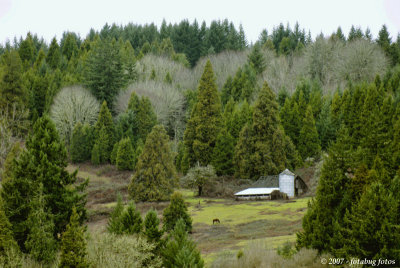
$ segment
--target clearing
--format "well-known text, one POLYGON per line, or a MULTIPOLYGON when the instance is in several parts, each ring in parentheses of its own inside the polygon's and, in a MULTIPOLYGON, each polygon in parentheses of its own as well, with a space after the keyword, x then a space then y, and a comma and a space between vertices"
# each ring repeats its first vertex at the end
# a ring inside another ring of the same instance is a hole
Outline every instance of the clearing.
MULTIPOLYGON (((211 263, 216 257, 222 254, 235 254, 240 249, 244 247, 251 241, 257 240, 266 243, 267 248, 276 248, 286 242, 294 242, 296 238, 296 232, 301 230, 301 223, 310 197, 299 198, 291 200, 267 201, 236 201, 232 199, 200 198, 195 197, 193 190, 180 189, 179 191, 183 194, 193 220, 193 230, 192 237, 196 242, 207 264, 211 263), (221 223, 213 225, 212 220, 217 217, 221 223)), ((89 178, 88 195, 88 201, 87 205, 89 217, 89 230, 105 230, 108 217, 115 204, 116 195, 119 191, 127 202, 127 188, 132 172, 118 172, 114 166, 108 165, 95 167, 89 164, 69 165, 67 170, 71 172, 78 168, 78 178, 89 178)), ((137 204, 137 208, 144 214, 152 207, 157 210, 161 219, 162 211, 168 204, 168 202, 146 202, 137 204)))

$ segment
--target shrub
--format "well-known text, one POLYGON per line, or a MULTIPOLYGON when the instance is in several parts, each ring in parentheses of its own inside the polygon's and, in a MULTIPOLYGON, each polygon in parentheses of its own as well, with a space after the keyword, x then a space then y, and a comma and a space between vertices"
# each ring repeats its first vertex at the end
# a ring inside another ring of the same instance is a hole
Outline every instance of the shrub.
POLYGON ((90 92, 80 86, 75 86, 71 87, 64 87, 56 96, 50 110, 50 117, 54 122, 60 135, 68 142, 69 142, 74 127, 79 121, 82 125, 86 123, 92 125, 96 122, 100 108, 100 104, 90 92))
POLYGON ((155 268, 162 267, 161 258, 154 254, 155 245, 147 241, 146 239, 139 236, 119 236, 114 234, 102 233, 95 233, 92 240, 89 244, 88 251, 88 258, 93 267, 106 267, 123 268, 127 267, 148 268, 155 268))

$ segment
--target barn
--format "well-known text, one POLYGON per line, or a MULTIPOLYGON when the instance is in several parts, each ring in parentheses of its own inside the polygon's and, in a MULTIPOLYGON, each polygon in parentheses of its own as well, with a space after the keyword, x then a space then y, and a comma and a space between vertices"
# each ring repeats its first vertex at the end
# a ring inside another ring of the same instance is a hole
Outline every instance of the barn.
POLYGON ((249 200, 253 199, 257 200, 266 199, 271 199, 271 193, 275 190, 279 190, 279 188, 249 188, 235 194, 235 198, 238 200, 249 200))
POLYGON ((261 176, 252 186, 252 187, 239 192, 235 194, 236 199, 244 200, 255 199, 271 199, 271 194, 274 190, 278 190, 283 193, 286 193, 289 198, 295 197, 304 193, 308 190, 307 186, 300 176, 297 175, 287 169, 286 169, 278 175, 261 176))

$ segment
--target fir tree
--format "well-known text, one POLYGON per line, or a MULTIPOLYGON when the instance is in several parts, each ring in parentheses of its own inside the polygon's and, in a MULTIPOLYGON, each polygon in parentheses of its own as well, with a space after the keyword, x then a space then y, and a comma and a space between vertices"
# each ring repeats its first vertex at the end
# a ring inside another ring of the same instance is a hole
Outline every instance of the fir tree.
POLYGON ((135 204, 132 202, 130 202, 127 207, 123 212, 121 215, 120 219, 122 228, 122 233, 127 234, 138 234, 142 232, 143 226, 143 221, 141 217, 140 213, 136 208, 135 204))
POLYGON ((55 257, 57 248, 56 241, 53 236, 54 230, 54 224, 52 219, 52 215, 46 211, 46 207, 45 198, 43 194, 43 187, 44 186, 40 185, 39 190, 37 194, 34 198, 31 203, 31 211, 28 217, 27 221, 30 227, 30 229, 25 246, 31 257, 37 261, 45 263, 49 263, 53 261, 55 257))
POLYGON ((137 139, 141 139, 145 141, 148 134, 152 131, 153 127, 157 124, 157 118, 150 101, 148 97, 142 97, 140 100, 138 110, 137 108, 136 118, 138 126, 138 134, 137 139))
POLYGON ((171 234, 171 239, 167 243, 162 253, 164 262, 164 266, 168 268, 173 267, 197 267, 199 268, 204 267, 204 261, 202 260, 200 252, 196 249, 196 245, 188 236, 185 226, 185 222, 183 219, 179 219, 176 224, 172 233, 171 234))
POLYGON ((278 111, 278 105, 274 94, 266 82, 259 93, 259 97, 254 107, 252 124, 249 128, 242 130, 235 152, 236 174, 246 178, 256 179, 260 176, 267 174, 276 174, 285 168, 289 162, 295 163, 295 161, 290 161, 287 159, 296 159, 295 150, 284 150, 290 147, 290 139, 287 139, 285 134, 281 126, 278 111))
POLYGON ((99 113, 98 120, 95 126, 95 144, 98 144, 100 151, 101 155, 100 159, 100 163, 105 163, 103 162, 109 161, 114 142, 114 127, 113 123, 112 116, 107 106, 107 104, 104 100, 99 113))
POLYGON ((60 48, 55 37, 54 36, 51 43, 46 57, 46 61, 52 69, 57 69, 60 64, 61 59, 61 55, 60 48))
POLYGON ((123 170, 133 170, 134 160, 134 149, 133 151, 131 140, 128 138, 124 138, 126 139, 122 139, 119 143, 116 159, 116 164, 118 169, 123 170))
POLYGON ((87 124, 82 125, 79 121, 74 127, 71 139, 70 152, 71 162, 78 163, 83 162, 90 159, 93 143, 92 138, 91 127, 87 124))
POLYGON ((310 157, 314 157, 319 155, 321 149, 320 146, 320 142, 314 120, 311 106, 308 105, 300 133, 298 145, 298 149, 300 154, 303 159, 310 157))
POLYGON ((251 52, 248 57, 248 62, 255 70, 257 74, 260 74, 265 70, 266 66, 265 59, 263 55, 261 50, 261 46, 257 43, 253 46, 253 48, 251 52))
POLYGON ((9 250, 18 250, 18 246, 15 240, 14 240, 11 223, 9 221, 6 215, 4 207, 2 198, 0 196, 0 256, 2 257, 6 257, 8 249, 9 250))
POLYGON ((31 33, 29 32, 26 37, 26 39, 21 42, 18 52, 25 67, 25 69, 26 69, 31 66, 35 58, 35 56, 36 50, 33 42, 31 33))
POLYGON ((122 234, 123 226, 122 227, 121 216, 122 215, 124 208, 124 206, 122 202, 122 197, 120 193, 118 193, 117 198, 117 203, 114 209, 111 214, 107 224, 107 231, 111 233, 120 234, 122 234))
POLYGON ((7 52, 2 56, 3 69, 0 82, 0 107, 5 109, 7 105, 10 105, 14 103, 18 105, 24 105, 26 102, 26 96, 25 98, 26 90, 23 82, 22 73, 22 62, 17 51, 14 50, 7 52))
POLYGON ((250 179, 252 174, 254 174, 254 167, 251 165, 250 158, 253 149, 252 147, 250 126, 248 124, 243 127, 240 133, 238 141, 235 148, 234 160, 235 168, 235 177, 246 179, 250 179))
POLYGON ((344 243, 343 248, 337 252, 345 256, 356 256, 363 259, 389 259, 398 260, 400 257, 400 235, 398 231, 397 212, 398 207, 396 205, 395 196, 380 183, 374 183, 364 192, 359 201, 350 212, 348 210, 344 219, 346 229, 342 230, 344 237, 344 243))
POLYGON ((102 127, 98 133, 97 139, 96 139, 91 153, 91 157, 92 163, 96 165, 105 163, 109 160, 111 153, 108 153, 110 141, 110 139, 107 132, 105 127, 102 127))
POLYGON ((13 166, 10 172, 11 176, 2 182, 1 196, 3 197, 6 214, 12 224, 14 236, 19 245, 23 249, 30 227, 27 221, 28 216, 31 212, 30 201, 39 187, 39 183, 43 183, 43 193, 46 197, 46 209, 50 213, 54 215, 54 237, 64 230, 71 212, 71 209, 74 205, 81 214, 80 220, 83 221, 86 215, 85 205, 86 201, 85 195, 81 193, 87 185, 87 181, 77 184, 76 172, 70 174, 66 171, 67 161, 67 155, 63 142, 61 142, 55 127, 48 117, 42 117, 37 120, 33 128, 33 132, 28 138, 26 142, 26 150, 22 152, 19 158, 13 166))
POLYGON ((111 111, 113 111, 112 105, 115 97, 121 89, 127 85, 129 71, 126 75, 124 72, 124 63, 121 55, 119 46, 115 40, 106 39, 104 40, 97 40, 93 48, 87 57, 84 75, 85 86, 89 88, 99 101, 106 101, 111 111))
POLYGON ((138 159, 136 166, 136 170, 129 186, 130 197, 136 201, 151 201, 168 200, 176 183, 176 173, 172 155, 170 151, 169 143, 169 139, 165 130, 161 125, 156 125, 148 136, 142 152, 138 159))
POLYGON ((150 209, 147 213, 145 217, 144 224, 145 229, 144 233, 147 238, 149 242, 154 243, 158 246, 161 244, 161 238, 163 234, 163 232, 159 227, 160 222, 158 218, 157 213, 154 209, 150 209))
POLYGON ((351 140, 346 127, 339 130, 337 141, 329 147, 329 154, 324 162, 315 198, 309 205, 308 209, 303 219, 303 231, 298 233, 297 242, 297 248, 306 247, 311 247, 321 252, 325 252, 329 250, 331 246, 332 239, 337 228, 334 227, 335 220, 342 220, 351 200, 346 199, 346 193, 349 186, 350 180, 346 174, 353 165, 354 160, 353 158, 351 140))
POLYGON ((218 175, 232 175, 234 171, 233 163, 234 149, 234 139, 227 131, 224 127, 219 134, 217 138, 216 145, 213 151, 212 164, 215 168, 218 175))
POLYGON ((90 267, 87 258, 87 245, 85 237, 85 227, 80 226, 79 220, 79 216, 75 208, 73 208, 71 217, 66 229, 62 236, 61 245, 61 260, 59 266, 60 268, 79 267, 83 268, 86 267, 90 267))
POLYGON ((63 46, 62 47, 62 53, 66 58, 69 62, 73 56, 77 56, 78 50, 77 40, 76 39, 74 34, 72 33, 67 33, 66 37, 65 38, 64 42, 62 42, 63 46))
POLYGON ((176 224, 179 219, 182 219, 185 225, 185 230, 189 232, 193 231, 192 230, 192 220, 189 214, 188 215, 188 210, 183 198, 183 196, 178 192, 173 192, 175 193, 171 196, 171 200, 170 203, 168 207, 164 209, 163 216, 163 220, 164 228, 166 231, 170 231, 174 229, 176 224))
POLYGON ((204 166, 208 165, 212 159, 212 154, 221 125, 220 119, 221 117, 221 105, 218 92, 216 87, 214 74, 212 69, 211 62, 207 61, 205 68, 199 83, 197 102, 194 107, 187 125, 184 136, 184 140, 187 150, 189 166, 193 166, 197 162, 204 166))

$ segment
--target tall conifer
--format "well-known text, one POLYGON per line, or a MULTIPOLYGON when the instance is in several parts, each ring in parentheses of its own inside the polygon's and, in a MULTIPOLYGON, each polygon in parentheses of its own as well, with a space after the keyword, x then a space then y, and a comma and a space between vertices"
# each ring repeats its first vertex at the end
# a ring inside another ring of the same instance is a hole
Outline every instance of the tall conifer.
POLYGON ((197 161, 203 166, 208 165, 212 159, 212 154, 221 125, 221 104, 220 99, 215 82, 215 78, 212 68, 211 62, 207 60, 198 88, 198 93, 197 102, 194 107, 185 132, 184 137, 185 144, 187 148, 187 157, 189 162, 189 166, 193 166, 197 161))

